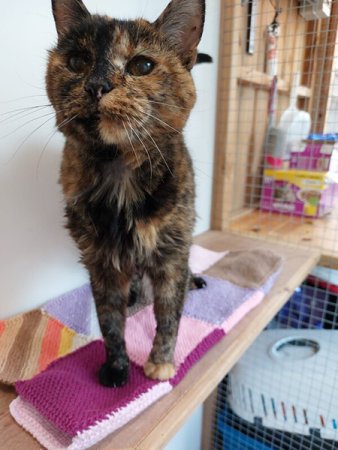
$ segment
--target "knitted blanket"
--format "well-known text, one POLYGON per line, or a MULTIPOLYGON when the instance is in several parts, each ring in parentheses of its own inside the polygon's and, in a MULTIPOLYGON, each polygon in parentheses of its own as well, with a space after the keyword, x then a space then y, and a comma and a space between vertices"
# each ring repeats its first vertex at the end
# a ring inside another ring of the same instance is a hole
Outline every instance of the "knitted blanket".
POLYGON ((50 316, 42 310, 36 309, 25 314, 21 314, 5 321, 0 321, 0 382, 7 384, 13 384, 18 380, 25 380, 44 370, 52 361, 73 351, 86 344, 90 341, 89 337, 78 333, 55 318, 50 316))
MULTIPOLYGON (((94 302, 89 284, 87 284, 50 300, 40 309, 36 309, 5 320, 0 320, 0 382, 7 384, 13 384, 19 380, 29 379, 43 370, 54 360, 71 352, 93 340, 94 336, 101 337, 94 302)), ((209 268, 226 255, 226 252, 214 252, 195 245, 191 248, 189 264, 191 269, 194 273, 201 272, 209 268)), ((152 303, 152 290, 148 279, 145 284, 144 295, 133 308, 129 308, 128 315, 131 316, 146 306, 152 303)))
MULTIPOLYGON (((125 337, 131 364, 128 383, 120 388, 105 388, 98 383, 97 372, 106 357, 102 340, 94 341, 72 353, 53 362, 42 372, 30 380, 16 382, 16 389, 19 396, 9 407, 14 419, 34 436, 42 445, 49 449, 87 449, 128 422, 150 405, 173 389, 182 379, 189 370, 209 349, 223 338, 247 312, 260 303, 266 292, 270 289, 278 274, 281 262, 277 256, 263 253, 256 254, 252 268, 246 267, 245 287, 229 281, 204 274, 208 288, 189 292, 180 325, 174 360, 176 368, 176 375, 165 383, 148 379, 143 373, 142 366, 147 359, 151 348, 156 326, 152 305, 148 304, 127 319, 125 337), (269 263, 265 270, 257 272, 256 267, 265 267, 263 262, 265 258, 269 258, 269 263)), ((233 258, 231 254, 217 254, 211 252, 213 259, 198 268, 200 272, 211 266, 227 267, 227 274, 230 269, 225 258, 233 258)), ((236 254, 236 261, 242 257, 243 265, 248 259, 248 252, 241 252, 241 255, 236 254)), ((195 247, 192 251, 200 255, 206 250, 195 247)))

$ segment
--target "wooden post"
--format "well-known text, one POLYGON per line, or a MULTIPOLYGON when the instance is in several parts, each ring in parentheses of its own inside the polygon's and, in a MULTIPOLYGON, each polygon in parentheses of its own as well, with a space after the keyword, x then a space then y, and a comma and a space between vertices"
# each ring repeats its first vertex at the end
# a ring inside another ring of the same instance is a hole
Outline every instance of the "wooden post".
POLYGON ((221 6, 220 46, 219 55, 218 103, 216 133, 214 175, 215 183, 213 193, 212 229, 219 230, 224 230, 228 222, 231 209, 231 201, 233 194, 235 172, 234 168, 235 164, 237 138, 238 100, 237 78, 240 67, 239 32, 241 29, 242 11, 242 7, 239 1, 227 0, 222 0, 221 6))
POLYGON ((313 124, 312 131, 318 133, 323 133, 325 127, 328 102, 331 90, 331 85, 335 48, 337 39, 338 25, 338 0, 333 0, 331 13, 331 17, 321 21, 321 25, 317 47, 317 51, 315 57, 317 61, 313 84, 313 90, 312 113, 311 113, 313 124))

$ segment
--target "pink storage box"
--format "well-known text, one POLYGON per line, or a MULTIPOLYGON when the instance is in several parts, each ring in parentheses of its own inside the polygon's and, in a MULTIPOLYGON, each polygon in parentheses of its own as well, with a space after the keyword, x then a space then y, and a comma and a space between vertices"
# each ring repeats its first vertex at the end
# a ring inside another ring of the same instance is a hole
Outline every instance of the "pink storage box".
POLYGON ((300 145, 292 150, 290 160, 290 168, 293 169, 327 172, 329 171, 337 173, 338 171, 338 142, 321 140, 304 140, 300 145))

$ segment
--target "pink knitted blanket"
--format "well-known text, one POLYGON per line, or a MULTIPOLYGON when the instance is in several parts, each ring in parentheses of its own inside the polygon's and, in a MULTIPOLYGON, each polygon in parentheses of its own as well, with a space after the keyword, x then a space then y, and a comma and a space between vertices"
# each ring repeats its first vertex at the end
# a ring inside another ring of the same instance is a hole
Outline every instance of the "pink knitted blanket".
MULTIPOLYGON (((180 325, 175 355, 176 375, 167 382, 152 381, 144 376, 142 366, 148 357, 155 332, 155 320, 152 305, 147 306, 127 319, 126 332, 127 349, 131 360, 131 369, 128 383, 121 388, 105 388, 98 383, 97 372, 105 358, 104 347, 101 340, 97 340, 64 357, 53 362, 47 369, 30 380, 17 382, 16 387, 19 397, 11 404, 10 409, 15 420, 34 436, 42 445, 49 449, 87 449, 128 422, 150 405, 173 389, 181 380, 192 366, 214 345, 227 334, 232 327, 250 310, 258 304, 272 285, 278 273, 277 264, 275 269, 258 289, 249 288, 236 285, 229 281, 204 275, 207 282, 207 289, 191 291, 188 296, 180 325)), ((211 261, 204 257, 205 264, 197 268, 200 272, 227 256, 210 252, 211 261)), ((193 252, 199 256, 206 251, 195 246, 193 252)))

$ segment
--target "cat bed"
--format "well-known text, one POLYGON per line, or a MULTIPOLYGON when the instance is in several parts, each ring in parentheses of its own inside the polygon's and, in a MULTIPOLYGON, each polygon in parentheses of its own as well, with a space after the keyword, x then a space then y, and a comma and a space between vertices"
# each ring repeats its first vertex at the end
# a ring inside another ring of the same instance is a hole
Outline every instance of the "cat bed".
MULTIPOLYGON (((16 389, 19 397, 10 404, 10 411, 16 421, 48 449, 86 449, 127 423, 154 402, 171 391, 182 379, 192 366, 214 345, 221 340, 242 317, 260 302, 278 275, 281 260, 273 254, 273 264, 263 273, 258 274, 254 266, 261 266, 265 257, 264 253, 256 255, 255 264, 247 274, 256 288, 237 285, 229 281, 204 274, 207 284, 206 289, 189 291, 180 325, 174 360, 177 374, 170 380, 163 382, 151 380, 144 376, 142 366, 148 357, 155 332, 155 320, 152 305, 147 305, 128 318, 125 333, 128 353, 131 360, 130 376, 127 384, 121 388, 105 388, 98 383, 97 373, 104 360, 104 347, 101 340, 96 340, 72 353, 53 362, 42 372, 30 380, 16 382, 16 389)), ((224 253, 217 256, 213 251, 213 262, 205 260, 204 269, 227 264, 226 258, 233 255, 224 253)), ((202 254, 204 249, 194 247, 192 253, 202 254)), ((241 252, 242 261, 247 260, 248 252, 241 252)))

